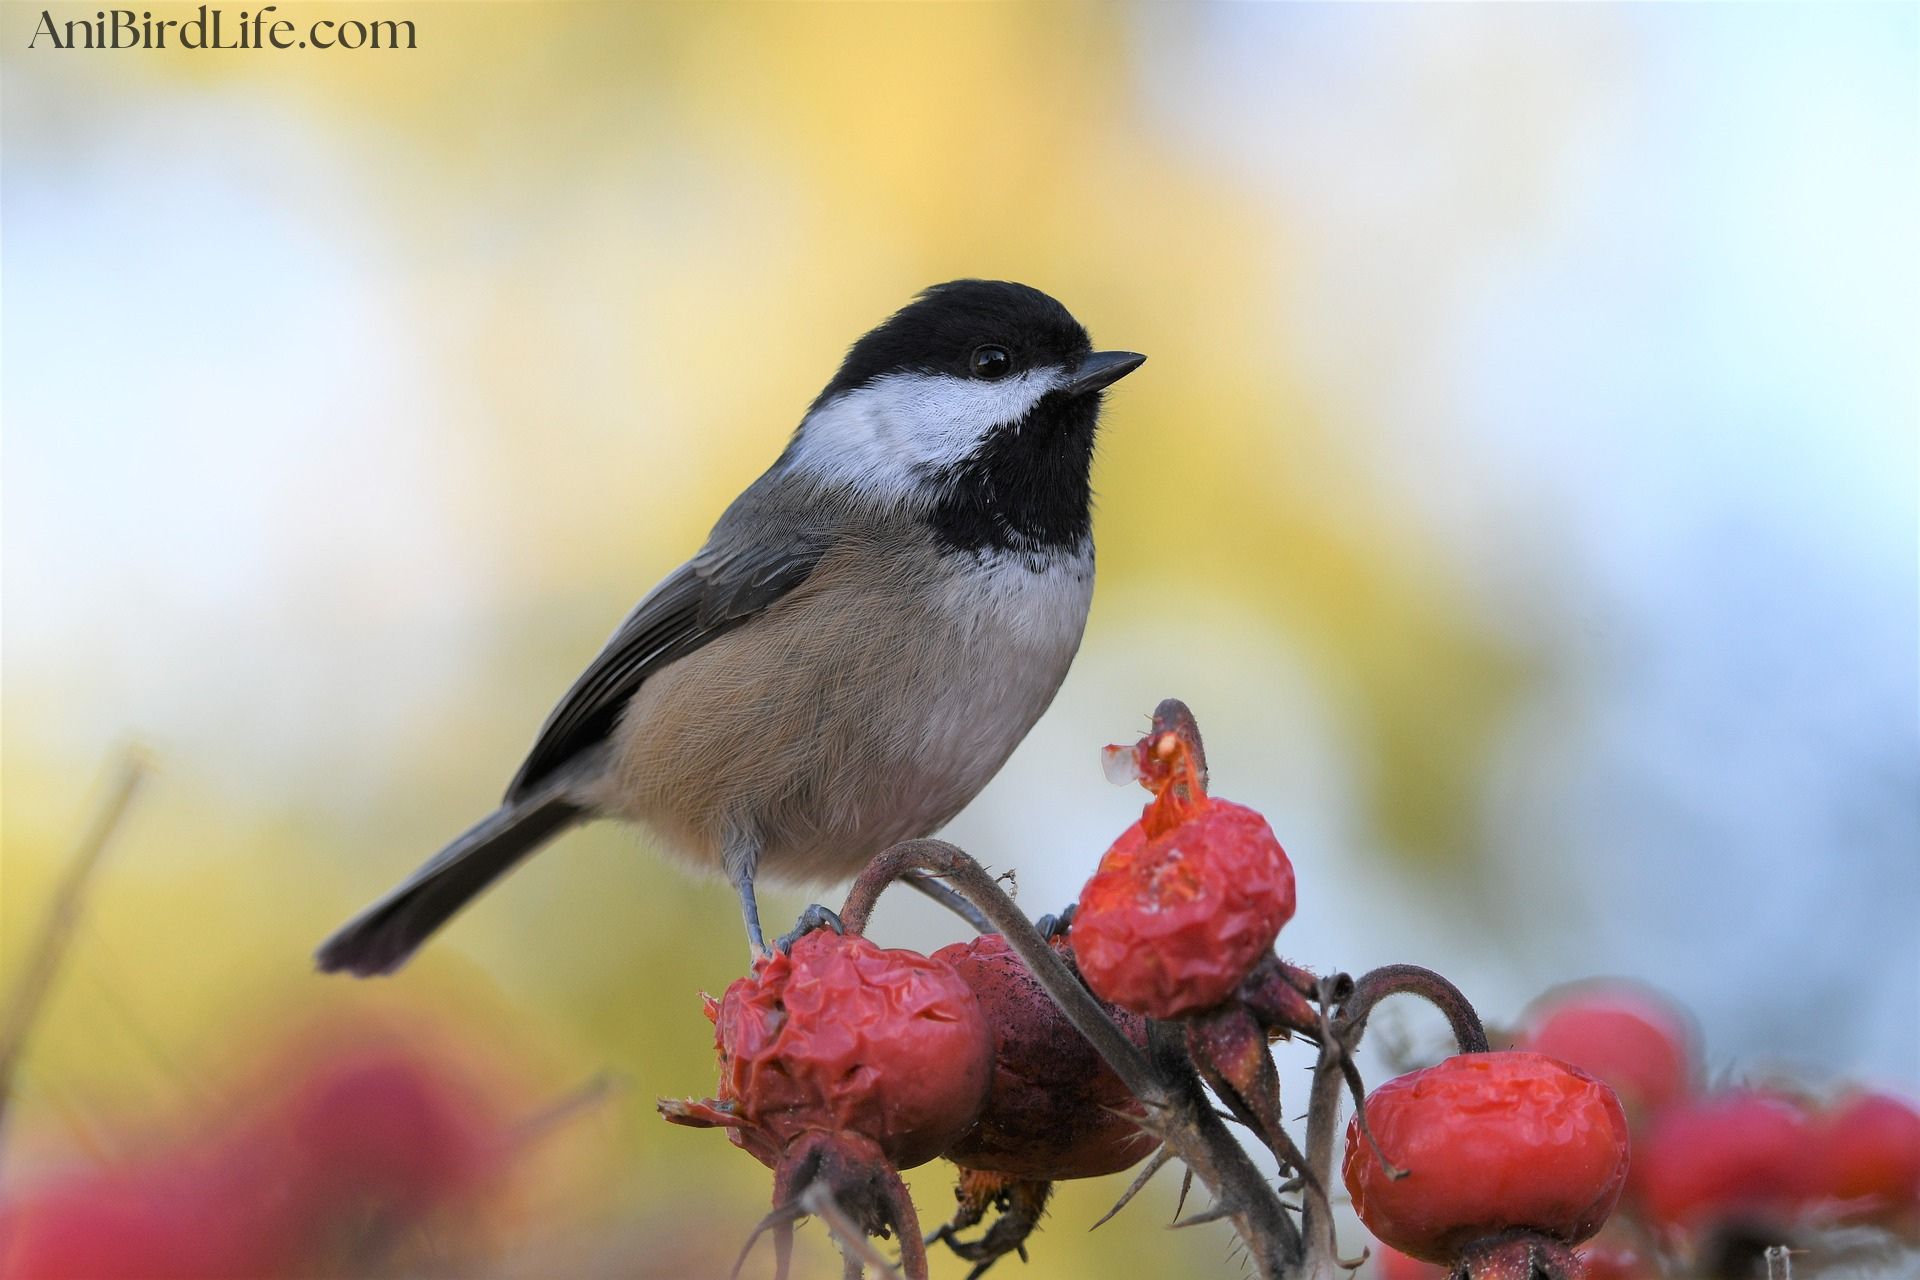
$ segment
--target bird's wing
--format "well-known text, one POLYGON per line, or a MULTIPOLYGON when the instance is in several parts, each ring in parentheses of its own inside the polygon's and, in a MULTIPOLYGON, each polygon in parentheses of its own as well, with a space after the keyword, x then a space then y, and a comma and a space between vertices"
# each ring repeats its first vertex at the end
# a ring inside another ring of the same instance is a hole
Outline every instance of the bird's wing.
POLYGON ((803 582, 823 557, 829 540, 822 538, 773 549, 735 541, 711 543, 644 598, 550 714, 528 756, 506 791, 509 803, 528 794, 559 767, 608 739, 630 698, 650 674, 735 628, 803 582))

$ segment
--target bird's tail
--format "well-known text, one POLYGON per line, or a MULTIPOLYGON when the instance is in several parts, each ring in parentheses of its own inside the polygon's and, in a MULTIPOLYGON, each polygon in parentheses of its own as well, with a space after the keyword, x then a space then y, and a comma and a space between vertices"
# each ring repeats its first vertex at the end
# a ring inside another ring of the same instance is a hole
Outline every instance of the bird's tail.
POLYGON ((441 925, 532 852, 568 828, 585 820, 590 812, 555 787, 522 799, 509 801, 449 844, 395 889, 327 938, 316 951, 317 967, 324 972, 346 971, 362 977, 387 974, 399 968, 441 925))

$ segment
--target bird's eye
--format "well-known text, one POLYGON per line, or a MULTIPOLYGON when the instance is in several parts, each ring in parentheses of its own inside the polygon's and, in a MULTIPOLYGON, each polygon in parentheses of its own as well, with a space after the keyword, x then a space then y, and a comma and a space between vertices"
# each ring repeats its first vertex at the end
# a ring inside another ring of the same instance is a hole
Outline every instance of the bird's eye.
POLYGON ((969 369, 971 376, 985 380, 996 380, 1008 374, 1012 368, 1012 360, 1008 351, 1000 346, 988 344, 974 348, 969 360, 969 369))

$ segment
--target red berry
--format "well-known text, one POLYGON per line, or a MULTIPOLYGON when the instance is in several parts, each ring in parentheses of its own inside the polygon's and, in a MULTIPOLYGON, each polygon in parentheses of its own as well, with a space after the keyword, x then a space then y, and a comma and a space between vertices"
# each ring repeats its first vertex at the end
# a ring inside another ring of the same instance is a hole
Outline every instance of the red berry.
POLYGON ((1796 1100, 1754 1090, 1739 1090, 1685 1102, 1661 1115, 1637 1144, 1634 1174, 1635 1197, 1644 1215, 1657 1226, 1686 1230, 1745 1220, 1794 1217, 1816 1196, 1819 1175, 1812 1162, 1814 1130, 1805 1110, 1796 1100))
POLYGON ((1453 1262, 1474 1242, 1520 1229, 1572 1245, 1597 1232, 1618 1200, 1628 1170, 1628 1133, 1624 1114, 1611 1088, 1588 1074, 1551 1058, 1520 1050, 1457 1056, 1382 1084, 1366 1100, 1366 1117, 1383 1153, 1406 1175, 1395 1179, 1382 1165, 1354 1119, 1349 1127, 1343 1175, 1357 1212, 1372 1232, 1405 1253, 1434 1261, 1453 1262))
MULTIPOLYGON (((1131 1093, 1057 1006, 1000 934, 988 934, 938 950, 932 958, 951 964, 977 995, 995 1039, 993 1079, 978 1124, 946 1155, 962 1167, 1045 1181, 1106 1175, 1132 1166, 1158 1146, 1158 1141, 1121 1113, 1139 1108, 1131 1093)), ((1119 1024, 1139 1045, 1146 1043, 1143 1020, 1123 1010, 1110 1009, 1119 1024)))
POLYGON ((863 938, 821 930, 800 938, 788 954, 776 954, 728 988, 716 1011, 716 1043, 720 1056, 719 1109, 727 1113, 732 1140, 772 1167, 793 1141, 809 1132, 854 1133, 875 1143, 897 1168, 910 1168, 939 1156, 975 1123, 985 1097, 993 1067, 993 1041, 979 1000, 950 964, 905 950, 884 950, 863 938))
POLYGON ((473 1233, 481 1215, 471 1214, 429 1244, 420 1228, 432 1213, 471 1206, 504 1164, 513 1144, 490 1103, 471 1090, 447 1053, 366 1047, 354 1025, 334 1025, 293 1038, 276 1050, 254 1086, 221 1098, 217 1110, 198 1124, 192 1141, 145 1141, 149 1154, 139 1161, 27 1191, 0 1211, 0 1276, 27 1278, 202 1277, 343 1274, 353 1270, 415 1271, 422 1248, 443 1255, 448 1244, 473 1233))
POLYGON ((296 1084, 282 1107, 284 1158, 297 1173, 295 1193, 315 1215, 327 1208, 377 1207, 381 1212, 414 1215, 475 1189, 495 1169, 505 1152, 497 1140, 497 1121, 445 1068, 408 1053, 373 1049, 348 1053, 319 1066, 296 1084))
POLYGON ((898 1170, 923 1163, 945 1152, 974 1124, 984 1103, 993 1070, 994 1042, 978 998, 950 964, 905 950, 883 950, 861 937, 816 930, 759 964, 706 1008, 715 1025, 720 1065, 719 1098, 706 1102, 662 1100, 659 1111, 671 1122, 702 1127, 725 1126, 732 1141, 774 1169, 774 1212, 767 1221, 783 1276, 795 1218, 815 1212, 813 1198, 824 1193, 859 1230, 900 1239, 902 1269, 911 1280, 925 1280, 928 1263, 918 1219, 898 1170))
POLYGON ((1251 810, 1207 795, 1201 770, 1190 744, 1171 731, 1151 735, 1134 750, 1144 782, 1157 793, 1140 820, 1119 837, 1081 893, 1069 939, 1088 987, 1108 1001, 1151 1017, 1174 1018, 1212 1008, 1226 999, 1273 942, 1296 908, 1292 865, 1263 817, 1251 810))
POLYGON ((1817 1127, 1821 1194, 1849 1204, 1848 1217, 1875 1218, 1920 1209, 1920 1110, 1904 1099, 1883 1093, 1863 1092, 1837 1102, 1817 1127))
POLYGON ((32 1191, 0 1208, 0 1276, 8 1280, 197 1280, 201 1278, 282 1274, 300 1261, 263 1221, 263 1203, 272 1189, 235 1183, 219 1158, 180 1149, 148 1164, 94 1172, 32 1191))
POLYGON ((1583 1246, 1576 1251, 1582 1270, 1583 1280, 1658 1280, 1658 1273, 1633 1249, 1620 1245, 1603 1244, 1597 1241, 1583 1246))
POLYGON ((1371 1274, 1376 1280, 1447 1280, 1448 1268, 1442 1265, 1421 1260, 1382 1244, 1373 1249, 1374 1261, 1371 1274))
POLYGON ((1530 1013, 1521 1047, 1566 1061, 1609 1083, 1637 1125, 1691 1092, 1696 1074, 1693 1031, 1685 1015, 1652 992, 1625 984, 1590 984, 1552 997, 1530 1013))

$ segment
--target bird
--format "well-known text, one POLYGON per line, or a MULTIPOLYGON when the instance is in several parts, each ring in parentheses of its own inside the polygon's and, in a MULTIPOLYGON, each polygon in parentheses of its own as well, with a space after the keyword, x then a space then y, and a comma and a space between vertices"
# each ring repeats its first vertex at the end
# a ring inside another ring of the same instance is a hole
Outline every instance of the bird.
MULTIPOLYGON (((988 784, 1052 701, 1082 641, 1094 585, 1091 468, 1104 391, 1147 359, 1134 351, 1094 350, 1086 330, 1054 297, 1022 283, 964 278, 927 288, 853 344, 772 465, 726 508, 701 548, 642 599, 551 711, 498 807, 323 942, 315 953, 318 969, 367 976, 392 973, 458 911, 532 853, 575 826, 606 817, 647 828, 670 855, 726 877, 736 891, 752 957, 768 955, 754 888, 761 881, 825 884, 851 876, 890 844, 939 831, 988 784)), ((958 895, 924 879, 916 886, 956 907, 958 895)))

